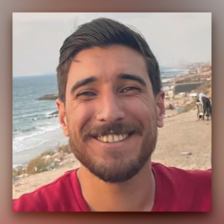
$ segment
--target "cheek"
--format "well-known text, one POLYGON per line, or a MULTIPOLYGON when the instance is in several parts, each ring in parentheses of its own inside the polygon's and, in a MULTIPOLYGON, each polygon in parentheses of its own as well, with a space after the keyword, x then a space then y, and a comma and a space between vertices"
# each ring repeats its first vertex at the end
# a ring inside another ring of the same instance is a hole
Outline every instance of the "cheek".
POLYGON ((125 102, 123 102, 123 104, 125 107, 126 113, 131 115, 142 122, 144 124, 146 124, 146 121, 149 121, 155 117, 155 107, 154 102, 150 101, 148 97, 134 97, 136 98, 132 98, 131 101, 129 100, 125 102))
POLYGON ((79 105, 71 105, 67 110, 68 117, 69 129, 78 132, 90 121, 94 112, 94 108, 93 106, 89 104, 85 104, 85 105, 80 103, 79 105))

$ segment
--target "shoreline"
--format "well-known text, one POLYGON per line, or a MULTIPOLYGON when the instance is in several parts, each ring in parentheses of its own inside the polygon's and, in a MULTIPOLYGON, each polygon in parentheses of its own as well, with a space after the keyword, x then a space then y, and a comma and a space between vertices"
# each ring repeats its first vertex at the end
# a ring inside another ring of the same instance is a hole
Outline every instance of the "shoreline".
MULTIPOLYGON (((51 142, 57 141, 57 144, 62 144, 69 141, 63 136, 61 128, 52 133, 48 133, 47 144, 43 143, 38 147, 34 144, 34 148, 30 150, 23 151, 17 152, 13 152, 13 163, 12 167, 20 166, 21 165, 25 165, 29 163, 31 159, 33 159, 40 154, 50 149, 53 150, 56 148, 55 143, 53 147, 51 142), (51 143, 48 142, 50 138, 51 143)), ((203 80, 205 85, 206 81, 205 77, 210 76, 210 89, 207 88, 207 86, 202 84, 203 88, 200 87, 195 89, 193 92, 201 91, 208 91, 211 98, 211 64, 205 63, 201 65, 197 63, 194 63, 188 66, 188 73, 184 75, 169 77, 169 82, 173 83, 179 80, 184 83, 191 81, 195 81, 195 76, 199 77, 203 80), (197 71, 197 74, 194 72, 197 71)), ((164 90, 166 94, 165 103, 166 111, 165 118, 171 117, 180 113, 183 111, 187 111, 191 108, 191 104, 195 99, 191 97, 184 97, 180 94, 175 94, 174 90, 173 94, 171 89, 168 90, 164 90), (169 107, 172 107, 172 110, 168 110, 169 107), (189 104, 190 108, 186 108, 189 104)), ((36 99, 37 100, 54 100, 57 98, 57 94, 47 94, 43 96, 36 99)), ((54 120, 58 116, 58 112, 56 111, 49 114, 54 120)), ((28 140, 24 144, 33 146, 28 140)), ((46 140, 43 135, 42 137, 41 135, 42 141, 46 140)), ((166 84, 166 82, 162 84, 166 84)), ((58 120, 56 123, 58 124, 58 120)))
MULTIPOLYGON (((19 151, 20 152, 14 152, 12 157, 23 158, 22 160, 18 159, 14 159, 21 162, 13 163, 12 166, 14 168, 19 167, 23 167, 27 166, 32 159, 34 159, 43 153, 50 150, 52 151, 56 151, 58 146, 60 145, 64 145, 68 143, 68 139, 64 137, 64 138, 58 140, 58 143, 53 146, 49 146, 51 147, 41 145, 32 149, 19 151)), ((178 111, 178 109, 173 109, 175 110, 166 110, 166 114, 165 114, 164 118, 167 118, 175 116, 179 114, 178 111)), ((62 132, 62 130, 57 130, 58 132, 62 132)))
MULTIPOLYGON (((158 142, 155 150, 152 156, 152 161, 161 163, 167 166, 173 166, 184 169, 207 169, 211 168, 211 120, 207 121, 198 121, 196 115, 196 110, 193 109, 185 113, 180 113, 166 118, 164 127, 158 130, 158 142)), ((13 198, 17 198, 22 194, 30 192, 43 185, 50 183, 68 171, 78 168, 81 165, 72 153, 68 154, 64 153, 64 157, 59 166, 47 171, 42 172, 29 175, 24 175, 13 181, 13 198)))
MULTIPOLYGON (((60 129, 58 129, 56 135, 61 135, 61 139, 59 139, 57 144, 54 145, 56 146, 44 146, 42 145, 34 148, 30 150, 25 150, 13 153, 13 157, 22 158, 23 158, 22 160, 18 159, 14 159, 21 162, 13 163, 12 165, 13 169, 17 169, 15 168, 20 167, 24 168, 34 159, 47 151, 57 151, 57 148, 58 146, 68 144, 68 139, 62 136, 62 130, 60 129)), ((168 118, 179 115, 183 109, 183 107, 178 113, 178 108, 176 108, 172 110, 170 109, 166 109, 166 112, 164 116, 165 119, 168 118)), ((166 99, 165 102, 166 107, 171 101, 170 101, 166 99)))

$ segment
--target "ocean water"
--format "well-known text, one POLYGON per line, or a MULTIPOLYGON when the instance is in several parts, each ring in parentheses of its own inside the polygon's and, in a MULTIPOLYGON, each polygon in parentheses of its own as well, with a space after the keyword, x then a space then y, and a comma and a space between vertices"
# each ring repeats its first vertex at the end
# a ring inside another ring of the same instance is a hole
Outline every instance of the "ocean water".
MULTIPOLYGON (((50 116, 51 113, 56 111, 57 109, 55 102, 50 100, 42 101, 36 99, 48 93, 57 93, 57 84, 56 75, 42 75, 40 76, 18 77, 13 77, 13 131, 12 135, 13 139, 13 166, 17 166, 19 164, 26 164, 32 159, 48 149, 54 149, 59 144, 67 143, 68 139, 64 136, 57 117, 50 116)), ((161 75, 162 79, 168 79, 172 77, 186 73, 186 69, 180 69, 164 67, 161 67, 161 75)))
POLYGON ((181 76, 186 74, 188 73, 188 69, 186 68, 182 68, 166 67, 160 67, 160 69, 161 77, 163 81, 167 81, 172 78, 177 76, 181 76))
POLYGON ((51 113, 56 111, 57 109, 55 101, 41 101, 36 99, 48 93, 57 93, 57 88, 56 75, 43 75, 41 76, 17 77, 13 77, 13 131, 12 135, 13 139, 13 165, 22 164, 27 163, 31 159, 47 149, 53 149, 56 145, 65 143, 66 139, 63 135, 58 119, 58 117, 54 117, 50 116, 51 113))

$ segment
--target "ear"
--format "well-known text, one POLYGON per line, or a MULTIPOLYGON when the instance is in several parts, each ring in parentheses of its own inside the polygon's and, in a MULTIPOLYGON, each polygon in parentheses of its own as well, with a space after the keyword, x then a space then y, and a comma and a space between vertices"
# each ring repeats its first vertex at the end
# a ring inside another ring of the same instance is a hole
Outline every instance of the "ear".
POLYGON ((65 106, 63 102, 59 99, 57 99, 56 102, 58 108, 59 114, 59 121, 63 130, 65 136, 68 136, 69 135, 68 128, 67 119, 65 111, 65 106))
POLYGON ((164 91, 159 91, 161 92, 157 94, 156 98, 156 102, 157 116, 157 127, 159 127, 160 128, 164 126, 164 121, 165 109, 164 98, 165 100, 165 95, 164 91))

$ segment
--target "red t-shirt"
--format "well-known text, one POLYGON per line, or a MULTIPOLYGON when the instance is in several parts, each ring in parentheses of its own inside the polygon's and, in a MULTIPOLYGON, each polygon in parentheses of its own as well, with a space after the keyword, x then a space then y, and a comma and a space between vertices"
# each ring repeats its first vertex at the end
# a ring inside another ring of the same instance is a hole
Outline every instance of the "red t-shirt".
MULTIPOLYGON (((203 171, 197 170, 188 171, 176 168, 167 167, 158 163, 152 163, 152 169, 154 173, 156 181, 156 189, 154 205, 152 211, 211 211, 211 169, 203 171)), ((77 170, 67 172, 55 181, 49 184, 39 188, 33 192, 22 195, 20 198, 13 200, 13 211, 74 211, 78 212, 85 211, 90 211, 90 210, 82 194, 80 186, 77 177, 77 170)))

